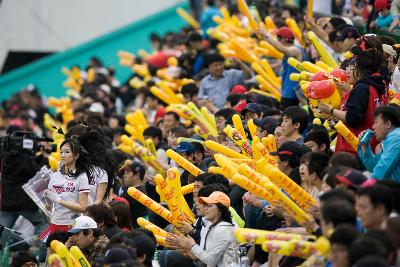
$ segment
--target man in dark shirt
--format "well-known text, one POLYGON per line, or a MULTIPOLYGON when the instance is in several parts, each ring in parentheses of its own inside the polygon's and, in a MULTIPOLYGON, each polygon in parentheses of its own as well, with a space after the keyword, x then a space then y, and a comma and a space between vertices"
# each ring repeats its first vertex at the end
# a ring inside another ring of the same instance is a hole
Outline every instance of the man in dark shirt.
POLYGON ((145 174, 145 166, 141 163, 136 161, 132 162, 127 160, 121 170, 122 178, 122 187, 118 190, 118 195, 126 199, 129 203, 131 212, 132 224, 133 228, 137 228, 139 227, 137 223, 137 218, 146 216, 148 212, 146 207, 141 204, 132 198, 127 192, 129 187, 134 187, 140 191, 146 194, 146 190, 143 181, 145 174))

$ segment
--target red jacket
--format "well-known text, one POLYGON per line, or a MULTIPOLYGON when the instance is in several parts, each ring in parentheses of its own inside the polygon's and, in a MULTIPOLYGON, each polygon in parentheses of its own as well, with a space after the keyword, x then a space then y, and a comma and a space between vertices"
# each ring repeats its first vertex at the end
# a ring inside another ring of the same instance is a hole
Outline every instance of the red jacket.
MULTIPOLYGON (((371 129, 373 124, 373 113, 376 108, 387 103, 387 98, 386 87, 383 78, 380 74, 373 74, 356 82, 352 90, 345 94, 342 100, 341 110, 346 111, 346 125, 355 136, 357 136, 363 131, 367 129, 371 129)), ((335 152, 344 151, 357 155, 357 153, 344 139, 340 134, 338 134, 335 152)), ((378 143, 375 137, 373 137, 371 143, 371 147, 373 151, 378 143)))

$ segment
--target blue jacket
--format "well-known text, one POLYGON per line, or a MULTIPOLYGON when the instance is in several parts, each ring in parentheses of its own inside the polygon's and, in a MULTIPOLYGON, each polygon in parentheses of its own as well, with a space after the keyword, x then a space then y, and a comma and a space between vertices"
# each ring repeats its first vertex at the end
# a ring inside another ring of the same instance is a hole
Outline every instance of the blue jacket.
POLYGON ((396 182, 400 183, 400 128, 393 129, 381 143, 382 147, 382 151, 374 155, 372 151, 370 146, 368 146, 364 155, 362 155, 361 148, 358 149, 358 154, 364 165, 372 174, 372 178, 379 180, 388 179, 392 180, 396 182))

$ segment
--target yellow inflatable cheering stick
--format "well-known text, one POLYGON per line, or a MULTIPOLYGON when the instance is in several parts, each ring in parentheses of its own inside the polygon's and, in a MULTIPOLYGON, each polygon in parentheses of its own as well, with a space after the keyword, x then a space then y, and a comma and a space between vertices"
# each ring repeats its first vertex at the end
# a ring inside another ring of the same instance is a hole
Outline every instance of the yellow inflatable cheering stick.
POLYGON ((197 167, 186 159, 177 153, 173 150, 172 149, 168 149, 166 152, 167 157, 168 157, 190 173, 194 175, 196 177, 200 174, 205 173, 197 167))
POLYGON ((196 21, 194 17, 188 13, 182 8, 177 8, 176 10, 177 14, 191 26, 195 29, 199 29, 200 28, 200 24, 196 21))
POLYGON ((333 68, 337 68, 338 66, 337 62, 335 60, 332 56, 332 55, 327 52, 320 41, 316 36, 314 32, 310 31, 309 33, 308 31, 308 37, 311 42, 317 51, 320 56, 322 61, 328 65, 333 68))
POLYGON ((253 150, 249 143, 246 140, 237 130, 229 125, 227 125, 223 130, 235 143, 236 144, 241 148, 243 153, 247 156, 251 158, 253 157, 253 150))
POLYGON ((88 261, 80 249, 76 246, 72 246, 70 249, 70 252, 75 259, 77 263, 79 263, 81 267, 91 267, 90 263, 88 261))
POLYGON ((357 150, 359 145, 359 141, 357 137, 344 125, 342 121, 339 121, 335 126, 335 128, 338 132, 339 134, 343 136, 343 137, 352 147, 356 152, 357 150))
POLYGON ((134 187, 129 187, 128 190, 128 194, 134 199, 152 211, 166 220, 170 223, 173 223, 173 216, 170 211, 165 208, 158 203, 156 202, 145 194, 140 191, 134 187))

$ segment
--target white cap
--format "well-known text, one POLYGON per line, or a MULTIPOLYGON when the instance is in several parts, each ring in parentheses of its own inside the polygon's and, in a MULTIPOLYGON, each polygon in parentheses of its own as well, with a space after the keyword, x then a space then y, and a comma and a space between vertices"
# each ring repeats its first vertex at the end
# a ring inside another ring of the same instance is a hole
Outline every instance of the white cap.
POLYGON ((80 232, 81 230, 88 229, 97 229, 97 224, 91 217, 85 216, 81 216, 77 218, 76 218, 71 226, 72 227, 69 231, 69 233, 73 233, 74 234, 80 232))
POLYGON ((96 103, 92 103, 89 108, 90 113, 91 112, 100 113, 104 113, 104 108, 102 104, 98 102, 94 102, 96 103))
POLYGON ((383 44, 382 45, 384 52, 390 55, 395 57, 396 56, 396 52, 391 45, 383 44))

